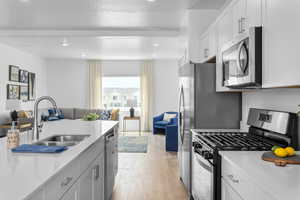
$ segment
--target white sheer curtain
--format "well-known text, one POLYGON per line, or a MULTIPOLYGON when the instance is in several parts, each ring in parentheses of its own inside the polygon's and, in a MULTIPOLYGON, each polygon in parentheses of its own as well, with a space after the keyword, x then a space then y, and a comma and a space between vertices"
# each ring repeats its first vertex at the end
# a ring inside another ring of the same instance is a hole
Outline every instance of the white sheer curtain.
POLYGON ((152 60, 148 60, 146 61, 142 61, 140 72, 140 76, 141 96, 141 112, 142 130, 147 131, 151 130, 152 129, 151 124, 152 124, 153 110, 153 62, 152 60))
POLYGON ((102 66, 101 61, 97 60, 90 60, 88 61, 89 81, 89 108, 91 109, 95 109, 102 108, 102 66))

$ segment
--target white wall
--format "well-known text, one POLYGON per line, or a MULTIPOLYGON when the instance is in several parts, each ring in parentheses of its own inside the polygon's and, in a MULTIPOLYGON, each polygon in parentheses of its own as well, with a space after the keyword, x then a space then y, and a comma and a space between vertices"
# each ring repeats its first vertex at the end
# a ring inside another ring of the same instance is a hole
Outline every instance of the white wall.
MULTIPOLYGON (((88 108, 88 79, 87 62, 83 60, 53 59, 46 60, 47 66, 47 72, 48 78, 47 82, 49 95, 54 97, 57 101, 58 106, 69 107, 75 107, 88 108)), ((178 73, 177 61, 173 60, 156 60, 154 63, 154 114, 159 114, 166 111, 177 111, 178 91, 178 78, 177 71, 178 73)), ((107 60, 102 61, 103 69, 103 76, 139 76, 141 61, 131 60, 118 61, 107 60)), ((137 130, 139 124, 135 121, 128 121, 127 126, 128 130, 137 130)), ((130 113, 125 111, 119 114, 121 119, 130 113)), ((138 111, 136 115, 139 115, 138 111)))
POLYGON ((154 112, 153 110, 154 115, 157 115, 167 111, 177 111, 178 109, 178 102, 179 84, 178 69, 178 65, 176 60, 156 60, 154 63, 154 112))
POLYGON ((87 62, 83 60, 69 59, 46 59, 47 67, 47 72, 48 80, 47 78, 48 94, 55 98, 59 107, 71 107, 88 108, 88 73, 87 62))
MULTIPOLYGON (((0 45, 0 53, 1 57, 0 62, 0 115, 1 115, 0 119, 0 123, 9 120, 8 113, 5 109, 5 104, 7 96, 7 83, 16 84, 16 83, 8 81, 9 71, 9 65, 14 65, 18 66, 22 69, 32 72, 36 73, 36 93, 37 97, 47 95, 46 79, 47 79, 45 63, 43 59, 27 53, 25 53, 14 48, 1 44, 0 45)), ((33 100, 28 102, 21 102, 21 108, 25 110, 32 110, 34 104, 33 100)))
POLYGON ((242 124, 245 129, 246 125, 246 124, 249 108, 263 108, 277 110, 292 112, 297 112, 300 110, 298 106, 300 103, 300 89, 295 89, 297 88, 291 89, 283 88, 280 88, 276 89, 269 89, 257 90, 250 92, 244 92, 243 95, 243 120, 242 124))

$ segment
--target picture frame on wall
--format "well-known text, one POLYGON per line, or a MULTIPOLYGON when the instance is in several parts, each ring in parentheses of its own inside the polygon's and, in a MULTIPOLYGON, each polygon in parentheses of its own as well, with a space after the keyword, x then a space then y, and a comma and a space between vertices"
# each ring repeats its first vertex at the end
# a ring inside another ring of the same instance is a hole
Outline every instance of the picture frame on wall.
POLYGON ((34 73, 29 72, 28 75, 28 100, 32 101, 36 99, 36 74, 34 73))
POLYGON ((9 65, 9 81, 18 82, 19 82, 19 67, 11 65, 9 65))
POLYGON ((29 92, 28 85, 26 86, 20 86, 20 100, 25 101, 23 102, 28 101, 29 97, 29 92))
POLYGON ((7 84, 7 99, 20 99, 20 87, 19 85, 7 84))
POLYGON ((24 83, 28 84, 26 83, 28 83, 28 80, 29 76, 28 78, 29 72, 25 70, 19 70, 19 82, 24 83))

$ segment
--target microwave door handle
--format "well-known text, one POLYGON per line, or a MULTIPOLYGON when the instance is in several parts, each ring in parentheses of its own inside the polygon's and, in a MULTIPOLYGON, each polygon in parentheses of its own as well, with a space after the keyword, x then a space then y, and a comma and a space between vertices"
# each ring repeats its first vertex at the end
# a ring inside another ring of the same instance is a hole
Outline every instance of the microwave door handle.
POLYGON ((243 42, 239 44, 238 50, 237 53, 238 51, 237 60, 237 65, 240 71, 240 72, 244 73, 245 70, 242 68, 240 58, 240 54, 244 44, 244 42, 243 42))

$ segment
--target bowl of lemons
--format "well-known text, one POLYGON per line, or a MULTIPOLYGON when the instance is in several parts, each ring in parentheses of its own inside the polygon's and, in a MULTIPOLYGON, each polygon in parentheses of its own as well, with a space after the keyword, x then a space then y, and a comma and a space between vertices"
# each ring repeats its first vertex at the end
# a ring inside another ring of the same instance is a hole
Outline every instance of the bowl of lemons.
POLYGON ((273 154, 278 157, 282 158, 294 156, 295 154, 295 149, 293 147, 289 147, 289 146, 284 148, 279 146, 273 146, 272 149, 273 154))

